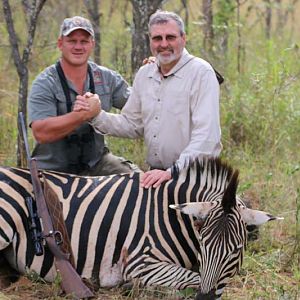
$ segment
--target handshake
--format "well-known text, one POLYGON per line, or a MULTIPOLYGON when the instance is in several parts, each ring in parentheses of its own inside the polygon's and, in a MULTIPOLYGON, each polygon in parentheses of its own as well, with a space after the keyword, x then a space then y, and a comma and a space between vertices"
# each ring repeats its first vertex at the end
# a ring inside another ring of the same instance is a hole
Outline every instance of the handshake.
POLYGON ((78 95, 76 98, 75 105, 74 103, 73 111, 81 114, 85 121, 87 121, 93 118, 98 115, 101 111, 101 101, 98 96, 99 95, 88 92, 83 95, 78 95))

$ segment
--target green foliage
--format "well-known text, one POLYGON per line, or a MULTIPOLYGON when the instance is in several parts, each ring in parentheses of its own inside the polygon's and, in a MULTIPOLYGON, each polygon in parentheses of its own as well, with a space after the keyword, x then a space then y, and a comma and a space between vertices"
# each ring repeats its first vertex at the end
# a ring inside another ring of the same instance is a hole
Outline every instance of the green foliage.
POLYGON ((37 285, 42 283, 43 284, 47 283, 46 282, 41 276, 34 271, 27 269, 26 270, 25 277, 29 280, 34 284, 38 284, 37 285))
POLYGON ((222 0, 217 2, 217 11, 214 15, 214 24, 215 26, 219 26, 224 28, 233 22, 233 18, 235 14, 236 4, 236 2, 232 0, 230 1, 226 0, 222 0))
POLYGON ((298 49, 283 49, 278 52, 278 45, 273 43, 269 42, 266 49, 260 49, 267 52, 268 59, 261 53, 255 54, 256 60, 247 64, 247 72, 241 73, 236 79, 236 74, 228 74, 225 86, 226 91, 222 95, 222 125, 225 144, 225 149, 232 151, 232 148, 241 147, 246 149, 256 155, 268 152, 270 156, 277 155, 290 155, 290 151, 296 147, 297 140, 296 133, 300 126, 299 119, 300 107, 299 102, 296 96, 299 92, 299 88, 296 82, 298 70, 293 62, 298 58, 298 49))

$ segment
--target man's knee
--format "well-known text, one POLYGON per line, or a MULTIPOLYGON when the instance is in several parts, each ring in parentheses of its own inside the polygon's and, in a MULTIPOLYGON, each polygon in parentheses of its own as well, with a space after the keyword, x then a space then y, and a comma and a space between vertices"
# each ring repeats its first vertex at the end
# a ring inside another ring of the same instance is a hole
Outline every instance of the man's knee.
POLYGON ((109 155, 106 168, 108 172, 114 172, 109 174, 129 173, 133 171, 138 172, 141 170, 134 164, 130 161, 122 157, 116 156, 110 153, 107 154, 109 155))
POLYGON ((88 175, 97 176, 102 176, 115 174, 135 172, 140 172, 141 170, 134 164, 130 161, 125 159, 122 157, 116 156, 109 152, 104 154, 102 158, 99 162, 93 169, 88 172, 88 175))

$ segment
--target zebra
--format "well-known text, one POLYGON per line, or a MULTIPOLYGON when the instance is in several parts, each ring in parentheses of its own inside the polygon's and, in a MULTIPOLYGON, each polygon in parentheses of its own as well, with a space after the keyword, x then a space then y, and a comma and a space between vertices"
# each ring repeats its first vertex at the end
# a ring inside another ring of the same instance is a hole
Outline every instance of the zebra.
MULTIPOLYGON (((238 183, 238 171, 234 171, 232 167, 218 159, 194 160, 180 172, 173 168, 173 178, 157 188, 140 188, 140 173, 136 172, 97 177, 86 177, 47 171, 43 171, 46 179, 61 201, 64 218, 71 242, 76 268, 81 277, 90 280, 100 287, 113 287, 136 279, 144 286, 164 286, 176 289, 184 289, 189 287, 197 289, 196 299, 220 299, 227 282, 240 268, 247 239, 246 224, 262 224, 270 220, 279 219, 261 211, 256 211, 246 207, 242 201, 236 194, 238 183)), ((55 280, 57 274, 55 269, 53 256, 46 247, 43 256, 35 256, 28 223, 28 211, 24 199, 29 196, 33 196, 30 174, 27 169, 0 166, 0 255, 4 257, 14 269, 23 274, 31 270, 38 274, 47 281, 51 282, 55 280)))

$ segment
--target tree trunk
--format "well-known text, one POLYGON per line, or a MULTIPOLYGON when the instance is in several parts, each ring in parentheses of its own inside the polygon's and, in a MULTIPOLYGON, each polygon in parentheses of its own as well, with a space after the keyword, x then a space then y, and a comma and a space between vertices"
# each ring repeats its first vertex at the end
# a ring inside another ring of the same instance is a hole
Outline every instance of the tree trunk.
MULTIPOLYGON (((15 31, 13 19, 11 10, 9 0, 2 0, 4 17, 6 22, 6 27, 9 35, 9 39, 12 50, 12 54, 19 78, 19 86, 18 109, 18 113, 22 112, 24 116, 26 123, 27 109, 28 81, 28 70, 27 66, 33 42, 36 26, 37 19, 40 12, 46 0, 33 1, 32 5, 30 7, 27 1, 23 1, 23 5, 24 11, 29 14, 25 16, 28 23, 27 27, 28 29, 27 42, 23 50, 22 58, 19 49, 19 40, 15 31)), ((18 143, 17 152, 17 165, 20 167, 27 167, 27 158, 25 149, 24 142, 19 134, 18 136, 17 145, 18 143)))
POLYGON ((265 19, 266 28, 265 29, 266 38, 269 39, 270 39, 271 35, 271 26, 272 16, 272 12, 271 1, 269 0, 264 0, 265 4, 266 4, 265 19))
POLYGON ((100 19, 102 15, 100 11, 100 5, 101 1, 99 0, 84 0, 84 3, 86 7, 94 29, 95 37, 94 62, 95 61, 99 66, 101 63, 101 36, 100 23, 100 19))
MULTIPOLYGON (((293 13, 295 12, 294 7, 298 1, 299 0, 290 0, 289 3, 285 3, 284 1, 280 0, 275 0, 277 13, 276 36, 282 36, 286 25, 288 20, 288 16, 290 13, 293 19, 293 13)), ((294 22, 292 22, 292 27, 294 26, 294 22)))
POLYGON ((229 29, 232 23, 235 23, 234 16, 236 6, 235 1, 236 0, 219 0, 217 3, 217 13, 214 14, 214 25, 216 25, 216 28, 214 32, 214 46, 218 45, 218 48, 222 57, 227 56, 228 49, 229 35, 229 29))
POLYGON ((184 23, 185 21, 185 30, 188 35, 189 25, 189 16, 188 1, 186 0, 181 0, 181 1, 185 14, 184 23))
POLYGON ((154 13, 160 6, 163 0, 131 0, 133 8, 133 18, 134 26, 132 36, 132 47, 131 62, 132 78, 141 65, 143 60, 151 54, 150 52, 148 32, 148 22, 150 15, 154 13))
POLYGON ((242 44, 241 39, 240 20, 240 1, 238 0, 236 0, 237 8, 237 70, 240 75, 241 71, 241 60, 242 44))
POLYGON ((213 24, 213 17, 212 0, 203 0, 202 3, 202 9, 203 17, 204 21, 203 30, 204 37, 203 46, 206 52, 210 54, 213 52, 213 41, 214 37, 213 24))
POLYGON ((284 16, 282 4, 282 1, 280 0, 275 0, 276 4, 277 18, 276 30, 276 34, 280 36, 282 35, 282 31, 284 27, 284 21, 283 23, 284 16))

